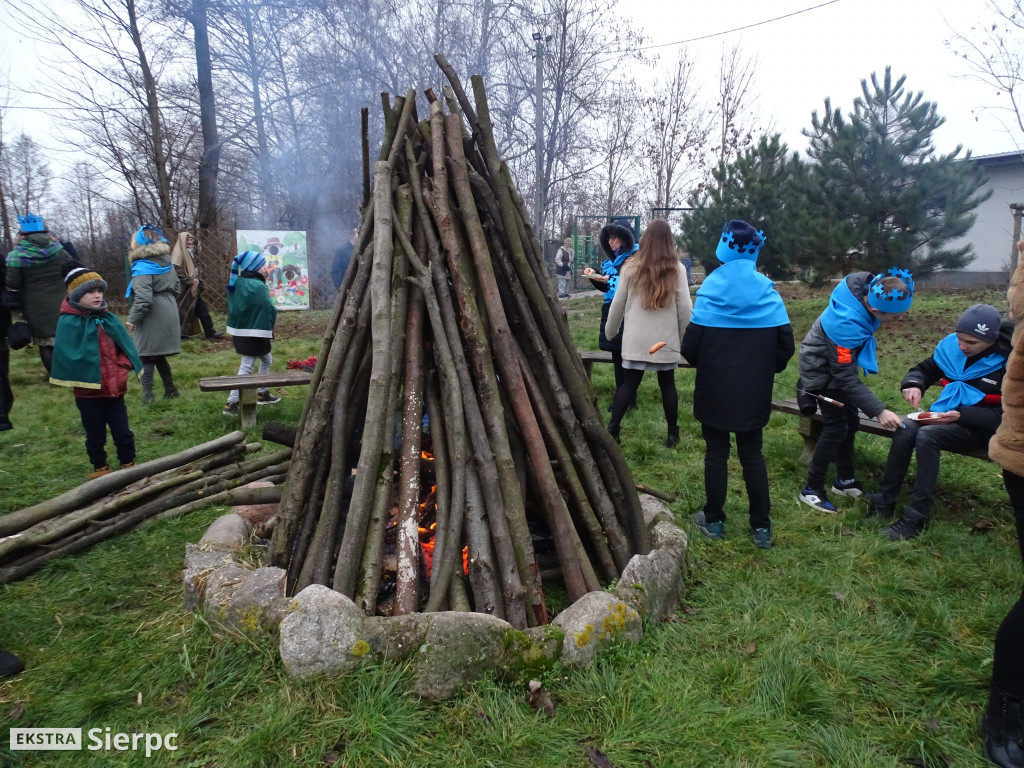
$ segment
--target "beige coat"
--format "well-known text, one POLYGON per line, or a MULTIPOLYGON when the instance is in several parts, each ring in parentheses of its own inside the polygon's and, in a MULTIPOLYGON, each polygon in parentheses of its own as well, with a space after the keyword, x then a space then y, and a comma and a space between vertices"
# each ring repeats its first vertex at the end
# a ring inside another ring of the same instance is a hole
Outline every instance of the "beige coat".
POLYGON ((641 292, 631 288, 631 279, 635 271, 627 266, 621 275, 606 321, 605 333, 608 338, 615 338, 623 324, 622 358, 626 360, 663 364, 678 362, 681 358, 679 351, 683 335, 692 314, 692 301, 689 290, 686 269, 679 265, 674 302, 664 309, 643 309, 641 292), (667 345, 653 354, 649 353, 650 347, 660 341, 665 341, 667 345))
POLYGON ((1013 347, 1007 360, 1006 371, 1002 385, 1003 418, 989 445, 989 457, 1003 468, 1019 476, 1024 476, 1024 332, 1024 279, 1024 239, 1018 245, 1018 249, 1023 254, 1011 279, 1007 294, 1011 318, 1017 321, 1012 339, 1013 347))

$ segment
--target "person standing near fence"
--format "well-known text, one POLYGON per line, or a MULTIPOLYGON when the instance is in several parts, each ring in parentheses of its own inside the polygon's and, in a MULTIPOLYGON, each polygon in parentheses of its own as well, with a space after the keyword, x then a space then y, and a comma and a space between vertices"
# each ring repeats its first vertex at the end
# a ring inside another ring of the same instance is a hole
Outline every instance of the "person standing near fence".
POLYGON ((748 520, 755 547, 770 550, 772 543, 768 474, 763 455, 763 430, 770 418, 774 376, 785 369, 796 348, 786 306, 771 280, 757 271, 755 262, 765 241, 764 234, 743 220, 730 220, 724 225, 715 254, 721 265, 707 277, 698 291, 693 314, 680 349, 686 360, 696 368, 692 413, 700 423, 705 445, 704 475, 705 507, 691 517, 701 533, 714 541, 724 538, 731 433, 736 435, 736 444, 748 500, 748 520))
POLYGON ((130 241, 129 256, 131 264, 131 276, 126 295, 133 300, 125 326, 133 333, 133 339, 143 364, 142 383, 143 394, 142 403, 147 405, 153 402, 154 369, 160 373, 166 399, 178 397, 180 393, 174 383, 168 357, 181 353, 181 328, 178 315, 177 296, 181 290, 181 283, 170 262, 170 249, 160 229, 150 224, 144 224, 130 241))
POLYGON ((224 333, 216 331, 207 306, 203 297, 204 283, 194 260, 195 237, 189 232, 181 232, 171 253, 171 261, 181 282, 182 288, 177 300, 181 333, 183 337, 192 336, 195 330, 195 321, 198 320, 206 338, 212 340, 223 339, 224 333))
POLYGON ((574 252, 572 248, 572 242, 571 238, 565 238, 562 245, 556 253, 554 261, 555 265, 555 273, 557 280, 557 292, 559 298, 567 298, 569 295, 569 279, 572 273, 572 269, 574 260, 574 252))
MULTIPOLYGON (((227 330, 231 334, 235 350, 242 358, 238 372, 239 376, 252 374, 257 368, 260 374, 269 373, 272 362, 271 346, 277 311, 271 299, 266 281, 270 268, 262 254, 256 251, 246 251, 234 257, 229 276, 227 330)), ((238 415, 240 394, 239 390, 231 390, 222 413, 227 416, 238 415)), ((281 400, 271 393, 268 388, 260 388, 257 397, 257 405, 273 404, 281 400)))

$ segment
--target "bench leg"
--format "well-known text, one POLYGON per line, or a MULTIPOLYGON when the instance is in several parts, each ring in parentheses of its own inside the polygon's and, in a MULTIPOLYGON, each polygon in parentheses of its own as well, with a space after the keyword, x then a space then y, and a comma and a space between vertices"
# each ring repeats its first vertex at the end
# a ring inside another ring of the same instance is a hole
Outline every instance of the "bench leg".
POLYGON ((240 389, 239 409, 241 420, 241 427, 246 428, 253 427, 256 423, 257 397, 257 389, 240 389))
POLYGON ((583 361, 585 372, 588 379, 592 379, 592 375, 593 363, 592 361, 583 361))
POLYGON ((800 417, 798 430, 803 439, 803 448, 800 457, 800 461, 805 464, 810 464, 817 442, 822 430, 822 425, 819 421, 806 417, 800 417))

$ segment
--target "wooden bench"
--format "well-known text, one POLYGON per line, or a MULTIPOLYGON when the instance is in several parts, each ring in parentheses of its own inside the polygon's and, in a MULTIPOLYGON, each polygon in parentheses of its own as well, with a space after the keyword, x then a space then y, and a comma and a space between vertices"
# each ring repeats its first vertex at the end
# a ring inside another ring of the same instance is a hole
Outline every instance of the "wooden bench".
POLYGON ((218 376, 199 378, 199 389, 206 392, 239 390, 239 408, 242 427, 252 427, 256 422, 257 390, 272 387, 282 387, 298 385, 308 385, 312 379, 312 371, 302 370, 290 370, 286 372, 262 374, 218 376))
MULTIPOLYGON (((592 371, 594 363, 612 363, 612 353, 609 351, 604 351, 598 350, 594 351, 588 350, 579 350, 580 355, 588 378, 592 377, 592 371)), ((692 368, 694 367, 683 358, 678 365, 679 368, 692 368)))
MULTIPOLYGON (((795 398, 792 398, 773 402, 771 407, 773 411, 799 416, 798 432, 803 438, 804 444, 800 459, 803 463, 809 463, 822 430, 823 421, 820 411, 811 416, 805 416, 800 411, 795 398)), ((867 433, 877 435, 891 439, 894 434, 894 430, 888 430, 877 421, 861 412, 859 431, 867 433)), ((981 448, 960 454, 988 461, 987 448, 981 448)), ((951 453, 961 453, 956 451, 947 451, 951 453)))

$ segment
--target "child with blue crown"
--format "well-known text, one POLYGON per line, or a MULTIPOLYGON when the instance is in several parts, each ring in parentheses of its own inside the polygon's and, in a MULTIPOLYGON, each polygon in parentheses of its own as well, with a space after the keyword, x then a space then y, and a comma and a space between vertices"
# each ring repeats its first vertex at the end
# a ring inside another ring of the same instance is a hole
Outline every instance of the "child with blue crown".
POLYGON ((912 457, 916 451, 917 470, 909 503, 896 521, 881 532, 892 540, 916 538, 927 527, 938 477, 941 450, 962 452, 987 447, 1002 418, 1001 388, 1014 325, 1010 320, 1002 321, 997 310, 988 304, 976 304, 967 309, 957 320, 954 331, 939 341, 932 356, 910 369, 901 384, 902 397, 911 407, 918 408, 924 393, 931 385, 940 384, 941 392, 928 411, 916 414, 893 436, 882 480, 876 493, 865 495, 869 505, 869 518, 887 520, 893 515, 896 498, 903 484, 912 457))
POLYGON ((915 283, 909 270, 892 267, 884 273, 856 272, 845 277, 832 292, 828 306, 812 325, 800 346, 798 389, 812 395, 821 395, 832 401, 820 400, 823 427, 812 458, 804 487, 798 497, 799 501, 820 511, 833 514, 837 511, 825 492, 826 474, 831 463, 836 463, 836 478, 831 488, 834 493, 857 498, 864 491, 855 478, 854 444, 860 421, 860 410, 890 430, 903 429, 903 421, 876 396, 859 376, 858 367, 868 374, 877 373, 875 333, 880 326, 899 320, 912 304, 915 283))

